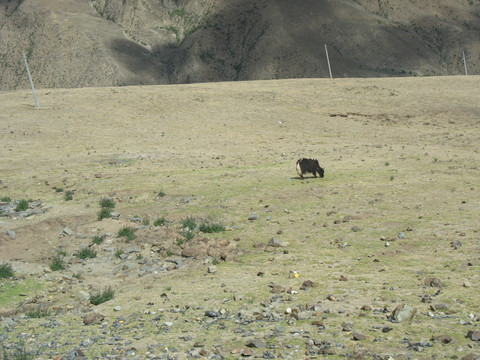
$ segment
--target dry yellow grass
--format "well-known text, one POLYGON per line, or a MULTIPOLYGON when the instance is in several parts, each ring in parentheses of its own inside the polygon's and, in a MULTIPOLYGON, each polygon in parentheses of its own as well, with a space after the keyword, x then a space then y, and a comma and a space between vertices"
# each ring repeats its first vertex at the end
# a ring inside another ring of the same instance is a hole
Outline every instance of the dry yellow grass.
MULTIPOLYGON (((0 218, 0 260, 38 262, 47 267, 53 251, 61 245, 72 250, 84 241, 78 238, 69 244, 57 234, 65 226, 90 235, 99 229, 115 232, 123 222, 97 221, 98 202, 101 197, 112 196, 124 218, 135 215, 152 220, 164 216, 176 222, 188 216, 215 219, 234 229, 211 238, 236 241, 244 256, 219 265, 216 275, 208 275, 202 262, 153 278, 147 276, 140 281, 112 280, 119 289, 115 300, 127 313, 144 309, 148 300, 166 306, 201 305, 205 308, 253 309, 270 296, 269 281, 297 290, 307 278, 319 286, 297 295, 283 307, 320 302, 331 311, 325 333, 315 334, 347 345, 336 354, 351 354, 363 347, 375 354, 398 354, 413 351, 400 342, 407 335, 412 343, 430 340, 431 335, 449 334, 457 343, 423 349, 424 358, 442 354, 462 356, 473 342, 464 338, 468 329, 475 327, 458 325, 460 321, 468 322, 470 313, 478 319, 478 271, 480 198, 478 194, 480 117, 479 77, 446 77, 435 78, 304 80, 65 90, 38 90, 41 109, 34 109, 30 91, 0 92, 0 181, 0 197, 35 199, 53 205, 50 211, 21 221, 0 218), (392 333, 384 334, 374 326, 389 324, 383 316, 358 317, 362 304, 391 310, 402 301, 419 309, 413 323, 393 325, 392 333), (434 301, 447 304, 452 313, 440 320, 431 317, 429 305, 421 302, 421 296, 434 294, 437 289, 423 286, 425 278, 438 277, 446 284, 434 301), (326 178, 298 180, 294 164, 299 157, 316 157, 325 169, 326 178), (274 236, 290 243, 286 251, 264 252, 252 245, 267 242, 274 236), (359 345, 341 331, 342 321, 355 321, 355 329, 370 336, 359 345), (66 202, 52 187, 75 191, 74 200, 66 202), (167 288, 171 289, 167 304, 159 295, 167 288), (7 228, 17 232, 15 241, 5 235, 7 228), (449 244, 457 239, 463 243, 457 251, 449 244), (260 216, 255 222, 246 220, 252 211, 260 216), (242 293, 244 300, 232 301, 234 293, 242 293), (290 277, 289 271, 298 271, 300 278, 290 277), (335 295, 336 303, 326 299, 329 294, 335 295), (397 239, 402 231, 408 238, 397 239), (160 190, 167 196, 156 197, 160 190), (348 281, 338 281, 342 274, 348 281)), ((220 329, 204 331, 193 321, 201 312, 188 318, 193 323, 177 324, 164 338, 173 344, 183 331, 205 340, 207 348, 218 341, 220 329)), ((242 339, 232 333, 222 343, 230 349, 242 346, 242 339)), ((278 324, 252 325, 255 334, 267 333, 278 324)), ((301 346, 296 358, 305 356, 304 340, 294 338, 290 343, 301 346)), ((100 310, 113 318, 112 304, 106 303, 100 310)), ((145 331, 140 354, 153 335, 145 331)), ((310 319, 293 327, 311 330, 310 319)), ((291 341, 282 337, 277 352, 291 341)), ((99 280, 86 273, 85 284, 99 280)), ((136 241, 141 246, 143 241, 140 233, 136 241)))

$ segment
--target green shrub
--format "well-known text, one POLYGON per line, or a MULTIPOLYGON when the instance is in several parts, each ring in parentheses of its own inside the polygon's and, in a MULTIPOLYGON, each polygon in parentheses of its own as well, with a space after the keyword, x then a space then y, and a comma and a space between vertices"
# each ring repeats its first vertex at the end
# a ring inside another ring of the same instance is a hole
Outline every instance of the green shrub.
POLYGON ((73 200, 74 191, 69 190, 67 191, 66 191, 64 199, 66 200, 64 201, 69 201, 73 200))
POLYGON ((191 217, 187 217, 186 219, 182 220, 182 227, 185 228, 189 229, 193 231, 197 226, 197 224, 195 218, 191 217))
POLYGON ((111 216, 111 209, 109 208, 102 208, 98 214, 98 220, 100 221, 105 218, 110 218, 111 216))
POLYGON ((110 300, 114 298, 114 294, 115 294, 114 290, 109 286, 102 291, 97 292, 96 294, 90 297, 90 303, 94 305, 98 305, 110 300))
POLYGON ((45 306, 40 306, 35 309, 29 311, 24 314, 30 318, 40 318, 49 317, 51 314, 51 312, 49 308, 45 306))
POLYGON ((5 278, 13 277, 14 275, 14 273, 11 264, 5 263, 1 264, 0 265, 0 279, 5 278))
POLYGON ((93 238, 92 242, 97 245, 101 244, 103 242, 104 238, 100 236, 97 236, 93 237, 93 238))
POLYGON ((0 201, 3 202, 9 203, 11 202, 11 198, 7 196, 0 198, 0 201))
POLYGON ((113 199, 109 198, 102 198, 99 203, 101 208, 114 209, 115 207, 115 203, 113 199))
POLYGON ((119 230, 118 233, 117 237, 125 237, 127 242, 128 242, 135 239, 134 229, 133 228, 128 226, 125 226, 119 230))
POLYGON ((115 253, 115 257, 118 258, 122 257, 121 256, 124 252, 124 250, 122 249, 117 249, 115 253))
POLYGON ((163 197, 167 194, 163 191, 159 191, 158 196, 159 197, 163 197))
POLYGON ((27 200, 23 199, 19 201, 15 209, 15 211, 20 212, 18 211, 23 211, 27 210, 29 206, 29 202, 27 200))
POLYGON ((95 258, 97 254, 98 253, 94 250, 88 247, 84 247, 77 253, 77 257, 81 258, 79 259, 95 258))
POLYGON ((153 225, 156 226, 161 226, 165 225, 166 221, 167 220, 163 217, 161 218, 159 218, 154 221, 153 225))
POLYGON ((210 224, 204 223, 200 225, 199 230, 204 233, 216 233, 225 231, 225 226, 221 225, 223 224, 215 223, 210 224))
POLYGON ((188 241, 194 238, 195 237, 195 233, 194 231, 190 229, 185 229, 187 230, 182 231, 182 235, 184 236, 187 241, 188 241))
POLYGON ((55 191, 58 193, 63 192, 64 189, 60 187, 58 187, 54 189, 56 190, 55 191))
POLYGON ((52 259, 52 263, 50 265, 50 269, 53 271, 65 270, 65 264, 63 260, 60 256, 56 256, 52 259))

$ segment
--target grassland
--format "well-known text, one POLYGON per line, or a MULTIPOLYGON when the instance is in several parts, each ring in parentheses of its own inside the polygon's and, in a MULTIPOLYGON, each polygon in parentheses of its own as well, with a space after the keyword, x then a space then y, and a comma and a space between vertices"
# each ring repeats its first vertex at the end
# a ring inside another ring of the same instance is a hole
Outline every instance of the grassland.
MULTIPOLYGON (((38 276, 40 287, 29 291, 30 277, 15 279, 32 296, 58 310, 51 316, 62 325, 51 330, 40 327, 46 319, 31 319, 11 329, 1 341, 8 346, 24 331, 33 336, 27 347, 41 359, 66 354, 81 343, 68 343, 64 337, 95 338, 103 328, 130 340, 141 359, 153 353, 152 343, 158 353, 185 357, 198 341, 210 356, 217 350, 225 358, 240 358, 249 338, 263 338, 269 347, 251 350, 259 357, 267 350, 287 358, 302 359, 311 354, 308 340, 319 339, 333 345, 332 358, 406 356, 421 359, 462 357, 480 351, 476 342, 466 338, 468 330, 478 329, 479 256, 479 117, 479 77, 434 77, 430 78, 319 80, 315 79, 162 86, 37 91, 41 108, 35 110, 29 91, 0 92, 0 198, 33 199, 52 206, 45 212, 23 219, 0 217, 0 261, 12 262, 18 275, 38 276), (219 258, 215 273, 206 271, 213 258, 181 259, 187 266, 158 274, 120 276, 102 269, 129 263, 104 250, 135 245, 147 262, 161 256, 151 248, 179 235, 182 219, 190 217, 224 225, 228 231, 212 234, 196 234, 214 243, 224 241, 234 245, 235 256, 225 262, 219 258), (79 263, 72 254, 93 242, 90 237, 118 231, 137 216, 144 219, 168 218, 168 226, 139 228, 130 244, 112 235, 96 248, 99 256, 79 263), (315 157, 325 169, 325 179, 298 179, 294 164, 299 157, 315 157), (112 285, 116 298, 95 307, 77 300, 77 291, 112 285), (411 322, 393 323, 386 318, 401 303, 417 308, 417 313, 411 322), (62 272, 30 271, 28 263, 47 268, 60 248, 65 251, 67 268, 62 272), (100 199, 113 198, 121 218, 97 220, 100 199), (85 328, 80 318, 93 308, 107 316, 103 324, 85 328), (281 300, 269 305, 273 283, 294 291, 281 293, 281 300), (354 341, 350 331, 341 331, 344 322, 353 322, 353 330, 367 335, 366 340, 354 341), (266 245, 273 236, 289 244, 283 248, 270 248, 266 245), (213 320, 204 316, 206 310, 224 311, 227 315, 213 320), (296 308, 306 316, 293 321, 286 308, 296 308), (70 202, 54 190, 59 187, 75 193, 70 202), (444 345, 431 338, 447 334, 453 340, 444 345), (441 279, 441 288, 424 285, 429 278, 441 279), (41 346, 53 336, 59 347, 47 349, 41 346), (306 279, 317 285, 305 291, 299 289, 306 279), (253 320, 249 323, 236 322, 238 312, 253 320), (66 227, 83 236, 58 235, 66 227), (323 320, 326 328, 320 332, 312 321, 323 320), (363 305, 386 312, 360 310, 363 305), (8 229, 16 232, 15 240, 5 234, 8 229), (431 310, 434 304, 445 304, 440 310, 431 310), (258 214, 258 220, 248 221, 251 213, 258 214), (268 322, 269 311, 279 318, 268 322), (322 311, 308 310, 317 303, 322 311)), ((83 349, 92 358, 117 351, 106 342, 98 339, 83 349)), ((0 291, 0 306, 12 308, 5 291, 0 291)), ((1 280, 5 290, 11 280, 1 280)))

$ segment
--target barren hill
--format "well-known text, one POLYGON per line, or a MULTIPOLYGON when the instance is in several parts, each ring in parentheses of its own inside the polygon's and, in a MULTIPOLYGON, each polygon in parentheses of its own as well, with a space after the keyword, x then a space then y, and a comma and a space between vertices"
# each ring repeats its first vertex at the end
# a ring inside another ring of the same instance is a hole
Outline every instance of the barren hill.
POLYGON ((386 0, 310 0, 295 2, 284 0, 246 1, 204 0, 131 0, 119 1, 97 0, 2 0, 0 4, 0 90, 28 87, 21 54, 26 53, 37 86, 45 88, 178 83, 262 79, 329 77, 324 45, 328 45, 334 77, 362 77, 420 75, 452 75, 464 73, 463 54, 465 50, 469 73, 479 74, 480 0, 445 0, 430 2, 415 0, 398 2, 386 0))

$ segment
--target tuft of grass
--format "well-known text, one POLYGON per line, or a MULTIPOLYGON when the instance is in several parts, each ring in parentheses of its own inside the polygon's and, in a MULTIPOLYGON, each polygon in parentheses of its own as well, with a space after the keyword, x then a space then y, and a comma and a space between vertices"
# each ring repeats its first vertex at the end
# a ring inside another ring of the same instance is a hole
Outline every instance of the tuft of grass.
POLYGON ((32 360, 34 359, 34 355, 27 352, 24 341, 22 340, 17 343, 15 347, 15 351, 11 354, 11 359, 5 348, 4 349, 2 345, 3 350, 1 355, 1 359, 8 360, 12 359, 13 360, 32 360))
POLYGON ((27 210, 29 206, 29 202, 25 199, 20 199, 15 209, 15 211, 23 211, 27 210))
POLYGON ((5 278, 13 277, 14 275, 13 269, 11 265, 12 264, 4 263, 2 264, 0 264, 0 279, 5 278))
POLYGON ((99 203, 101 208, 114 209, 115 207, 115 202, 113 199, 109 198, 102 198, 99 203))
POLYGON ((97 256, 97 252, 94 250, 88 247, 84 247, 77 253, 77 257, 81 259, 94 258, 97 256))
POLYGON ((197 225, 196 221, 194 217, 187 217, 187 218, 182 220, 182 227, 193 231, 197 226, 197 225))
POLYGON ((64 189, 60 187, 56 187, 58 188, 55 188, 55 192, 59 193, 64 191, 64 189))
POLYGON ((124 252, 124 250, 122 249, 117 249, 115 253, 115 257, 118 258, 122 257, 121 256, 124 252))
POLYGON ((161 226, 165 225, 166 221, 167 220, 163 217, 161 218, 159 218, 154 221, 153 225, 156 226, 161 226))
POLYGON ((65 270, 65 264, 63 260, 60 256, 56 256, 52 259, 52 263, 50 265, 50 269, 53 271, 65 270))
POLYGON ((109 208, 102 208, 98 214, 98 220, 100 221, 105 218, 110 218, 111 216, 111 209, 109 208))
POLYGON ((110 300, 114 298, 115 292, 110 286, 101 291, 98 291, 95 295, 91 296, 90 301, 90 303, 94 305, 98 305, 110 300))
POLYGON ((102 236, 94 236, 92 242, 97 245, 98 245, 102 243, 104 239, 102 236))
POLYGON ((150 222, 151 221, 147 218, 144 218, 142 221, 142 225, 147 226, 149 226, 150 222))
POLYGON ((49 308, 45 306, 40 306, 36 308, 25 313, 25 315, 29 317, 30 318, 42 318, 49 317, 51 314, 51 312, 49 308))
POLYGON ((187 230, 182 231, 182 235, 184 236, 187 241, 191 240, 195 237, 195 233, 194 231, 190 229, 185 229, 187 230))
POLYGON ((159 191, 157 196, 159 197, 163 197, 167 195, 166 194, 164 191, 159 191))
POLYGON ((214 223, 210 224, 206 223, 204 223, 200 225, 199 230, 204 233, 216 233, 226 231, 225 226, 219 223, 214 223))
POLYGON ((3 202, 9 203, 11 202, 11 198, 7 196, 0 198, 0 201, 3 202))
POLYGON ((64 197, 65 201, 69 201, 73 200, 74 191, 70 190, 69 190, 65 192, 65 196, 64 197))
POLYGON ((128 226, 125 226, 119 230, 118 233, 117 237, 125 237, 127 242, 128 242, 135 239, 134 229, 133 228, 128 226))

